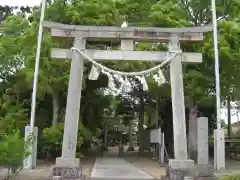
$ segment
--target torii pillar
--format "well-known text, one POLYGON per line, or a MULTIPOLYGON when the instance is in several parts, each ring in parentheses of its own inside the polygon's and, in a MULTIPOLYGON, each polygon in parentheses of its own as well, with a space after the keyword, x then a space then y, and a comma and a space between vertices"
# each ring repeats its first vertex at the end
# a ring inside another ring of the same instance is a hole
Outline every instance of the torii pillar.
MULTIPOLYGON (((59 23, 43 22, 44 27, 51 29, 51 35, 57 37, 74 38, 74 47, 82 50, 91 58, 97 61, 102 60, 124 60, 153 61, 158 62, 166 60, 168 55, 167 52, 145 51, 134 51, 134 41, 168 42, 170 51, 172 52, 180 50, 180 41, 199 41, 203 40, 203 33, 211 31, 211 27, 176 28, 151 28, 147 27, 141 28, 132 27, 124 28, 108 26, 106 27, 102 26, 81 26, 58 24, 59 23), (103 42, 103 39, 117 42, 121 40, 121 50, 98 50, 86 49, 85 41, 103 42)), ((52 169, 51 176, 54 177, 60 176, 66 180, 82 179, 80 161, 75 157, 76 153, 77 137, 78 125, 80 106, 82 84, 83 68, 84 64, 83 59, 78 53, 68 49, 52 49, 52 58, 65 59, 72 59, 71 66, 68 92, 63 142, 62 151, 62 156, 56 159, 56 166, 52 169)), ((184 52, 175 57, 170 63, 171 88, 172 98, 173 118, 174 140, 174 149, 175 159, 169 161, 169 165, 168 172, 170 179, 177 180, 183 180, 185 176, 194 176, 194 164, 193 160, 188 160, 187 149, 185 111, 183 85, 182 62, 198 63, 202 62, 202 53, 186 53, 184 52)))
MULTIPOLYGON (((169 166, 167 172, 168 175, 171 180, 182 180, 185 176, 190 177, 196 177, 196 173, 195 169, 194 160, 188 159, 187 148, 186 125, 185 114, 184 91, 183 82, 182 63, 181 56, 177 55, 170 63, 170 76, 171 86, 172 106, 173 124, 174 146, 174 159, 169 159, 169 166)), ((181 50, 180 45, 179 36, 175 35, 171 35, 173 36, 169 42, 169 47, 170 51, 174 51, 181 50)))

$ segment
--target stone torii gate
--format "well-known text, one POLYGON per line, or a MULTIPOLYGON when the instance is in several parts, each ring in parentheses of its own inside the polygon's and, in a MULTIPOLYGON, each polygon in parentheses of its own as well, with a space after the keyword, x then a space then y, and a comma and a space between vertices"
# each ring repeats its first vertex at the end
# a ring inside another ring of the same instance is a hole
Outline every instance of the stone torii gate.
MULTIPOLYGON (((127 60, 150 61, 160 62, 165 60, 167 56, 167 52, 145 51, 134 51, 134 45, 135 41, 140 42, 144 41, 157 42, 163 42, 168 43, 170 52, 182 50, 180 48, 180 42, 187 41, 187 42, 202 41, 204 37, 203 33, 211 31, 211 27, 174 28, 169 28, 129 27, 125 28, 109 26, 88 26, 68 25, 49 22, 44 22, 43 27, 50 29, 52 37, 59 37, 70 38, 74 41, 73 46, 86 53, 88 56, 97 61, 104 60, 127 60), (120 41, 121 45, 121 50, 98 50, 86 49, 86 42, 91 41, 97 41, 101 42, 106 41, 120 41)), ((71 64, 66 110, 63 142, 62 149, 62 156, 56 159, 56 165, 53 169, 52 176, 61 176, 67 179, 81 179, 80 160, 75 158, 76 152, 77 135, 81 95, 84 61, 83 57, 78 52, 67 49, 63 49, 53 48, 51 56, 58 59, 72 59, 71 64)), ((191 172, 194 166, 194 160, 188 160, 186 130, 184 97, 182 67, 182 63, 202 63, 202 53, 186 53, 184 52, 174 58, 170 63, 170 72, 173 118, 174 150, 175 159, 169 160, 169 174, 172 178, 176 169, 181 169, 185 172, 191 172)))

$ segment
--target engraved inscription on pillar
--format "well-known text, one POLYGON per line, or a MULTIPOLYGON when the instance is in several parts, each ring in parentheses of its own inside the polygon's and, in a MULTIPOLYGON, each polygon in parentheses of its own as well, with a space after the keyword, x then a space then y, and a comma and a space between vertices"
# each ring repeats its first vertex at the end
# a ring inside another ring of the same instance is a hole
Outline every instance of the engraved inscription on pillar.
POLYGON ((68 148, 69 150, 73 150, 73 144, 71 138, 71 137, 70 135, 68 142, 68 148))

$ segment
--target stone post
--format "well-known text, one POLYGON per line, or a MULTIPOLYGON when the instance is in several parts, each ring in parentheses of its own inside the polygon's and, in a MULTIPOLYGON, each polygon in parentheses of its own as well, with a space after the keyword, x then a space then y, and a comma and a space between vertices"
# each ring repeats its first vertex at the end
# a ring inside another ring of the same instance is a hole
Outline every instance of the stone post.
MULTIPOLYGON (((23 163, 23 169, 34 169, 36 167, 37 155, 37 147, 38 131, 38 127, 34 127, 34 131, 32 136, 30 136, 31 131, 31 127, 29 126, 25 126, 25 142, 28 143, 33 143, 31 155, 27 156, 29 157, 24 158, 23 163), (28 138, 31 137, 31 139, 28 138)), ((30 148, 27 149, 25 150, 29 152, 30 148)))
MULTIPOLYGON (((182 60, 180 55, 179 55, 170 61, 170 73, 171 89, 172 103, 173 121, 174 143, 174 153, 175 159, 169 159, 169 166, 167 174, 171 180, 183 180, 185 176, 191 177, 195 177, 196 173, 194 170, 194 160, 188 160, 187 148, 186 127, 185 115, 184 92, 183 83, 182 64, 182 60)), ((169 43, 169 51, 180 51, 180 46, 179 37, 176 35, 172 35, 171 39, 169 43)))
POLYGON ((152 159, 155 160, 156 159, 155 155, 156 156, 155 150, 156 152, 155 144, 152 144, 152 154, 153 152, 152 156, 153 154, 152 159))
POLYGON ((162 133, 161 138, 161 151, 160 149, 161 154, 161 158, 160 158, 162 163, 166 162, 165 161, 165 157, 164 159, 165 155, 164 157, 165 152, 165 148, 164 139, 164 133, 162 133))
POLYGON ((197 121, 197 160, 198 176, 203 177, 213 176, 214 174, 213 166, 210 164, 209 163, 209 146, 208 127, 208 118, 206 117, 198 117, 196 123, 197 121))
POLYGON ((196 108, 190 108, 189 113, 189 123, 188 140, 188 156, 189 158, 194 160, 196 164, 197 162, 197 113, 195 109, 196 108))
MULTIPOLYGON (((81 177, 80 160, 75 157, 76 155, 77 138, 78 130, 78 125, 80 109, 80 105, 82 85, 83 72, 84 64, 83 59, 79 53, 73 50, 72 54, 72 58, 70 74, 66 108, 65 121, 63 141, 62 150, 62 156, 56 159, 56 166, 53 170, 53 176, 60 176, 67 180, 68 179, 77 179, 81 177)), ((85 39, 79 38, 75 38, 74 47, 81 49, 85 49, 85 39)))
POLYGON ((224 129, 215 129, 214 132, 214 168, 217 170, 224 170, 225 168, 225 144, 224 129))
POLYGON ((158 150, 157 148, 158 152, 158 156, 157 160, 160 161, 161 161, 161 149, 162 139, 162 135, 161 128, 158 128, 158 144, 157 142, 158 150))

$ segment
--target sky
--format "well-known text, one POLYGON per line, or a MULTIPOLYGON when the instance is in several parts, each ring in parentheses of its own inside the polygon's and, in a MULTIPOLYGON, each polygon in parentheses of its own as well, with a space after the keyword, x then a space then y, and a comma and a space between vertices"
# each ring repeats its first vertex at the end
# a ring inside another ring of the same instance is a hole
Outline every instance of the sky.
POLYGON ((33 6, 40 5, 41 0, 0 0, 0 5, 4 5, 15 6, 33 6))

